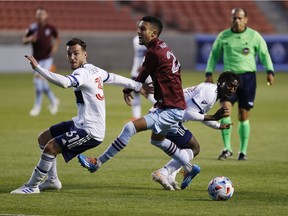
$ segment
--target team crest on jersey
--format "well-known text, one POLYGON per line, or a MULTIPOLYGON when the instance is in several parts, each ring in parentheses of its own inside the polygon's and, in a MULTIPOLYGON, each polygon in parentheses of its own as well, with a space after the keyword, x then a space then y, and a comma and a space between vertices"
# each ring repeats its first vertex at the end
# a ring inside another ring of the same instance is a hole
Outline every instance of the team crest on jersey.
POLYGON ((159 46, 163 49, 167 47, 167 44, 164 42, 162 42, 159 46))
POLYGON ((244 55, 248 55, 250 53, 250 49, 246 47, 244 49, 243 47, 242 54, 244 55))
POLYGON ((49 28, 46 28, 45 31, 45 35, 48 36, 52 33, 51 32, 49 28))

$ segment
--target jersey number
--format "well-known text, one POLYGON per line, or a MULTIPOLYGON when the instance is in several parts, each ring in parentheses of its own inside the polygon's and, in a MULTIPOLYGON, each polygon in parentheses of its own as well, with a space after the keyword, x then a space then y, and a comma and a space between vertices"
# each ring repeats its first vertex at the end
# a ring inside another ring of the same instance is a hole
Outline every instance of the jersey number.
MULTIPOLYGON (((98 89, 102 90, 103 88, 102 82, 100 81, 102 81, 100 77, 98 77, 95 79, 95 83, 98 85, 98 89)), ((103 92, 102 94, 98 93, 96 94, 96 98, 102 101, 103 99, 104 101, 104 97, 105 99, 103 92)))
MULTIPOLYGON (((68 143, 72 143, 79 139, 79 134, 78 136, 77 131, 69 131, 71 132, 67 132, 66 135, 68 139, 68 141, 67 139, 68 143)), ((65 144, 64 142, 63 144, 65 144)), ((63 143, 63 140, 62 141, 63 143)))
POLYGON ((174 55, 171 51, 169 51, 166 53, 167 59, 170 59, 171 57, 173 58, 173 62, 172 69, 171 69, 173 74, 174 73, 175 73, 179 71, 180 65, 180 64, 174 55))

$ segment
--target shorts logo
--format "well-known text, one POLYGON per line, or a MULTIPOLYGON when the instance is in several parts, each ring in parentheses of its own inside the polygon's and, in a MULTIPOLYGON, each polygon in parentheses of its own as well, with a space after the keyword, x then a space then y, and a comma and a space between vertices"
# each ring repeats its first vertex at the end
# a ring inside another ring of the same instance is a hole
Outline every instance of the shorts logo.
POLYGON ((250 53, 250 49, 246 47, 246 48, 243 49, 242 52, 243 55, 248 55, 250 53))

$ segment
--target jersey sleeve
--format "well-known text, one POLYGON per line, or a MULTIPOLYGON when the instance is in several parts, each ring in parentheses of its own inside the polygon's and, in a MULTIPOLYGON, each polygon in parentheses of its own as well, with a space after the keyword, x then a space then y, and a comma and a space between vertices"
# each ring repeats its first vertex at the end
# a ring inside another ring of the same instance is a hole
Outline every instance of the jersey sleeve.
POLYGON ((123 87, 125 88, 132 89, 136 91, 139 91, 142 87, 142 83, 134 81, 135 80, 129 79, 128 78, 112 73, 107 73, 109 74, 108 79, 107 79, 103 82, 106 84, 110 84, 123 87))
POLYGON ((222 34, 220 33, 214 42, 211 49, 207 63, 206 69, 206 73, 208 72, 212 73, 214 70, 218 61, 220 60, 222 51, 222 45, 221 36, 222 34))
POLYGON ((152 74, 150 74, 151 71, 155 71, 156 66, 157 68, 158 59, 157 55, 152 51, 150 50, 146 52, 143 62, 142 67, 140 69, 138 77, 137 76, 136 81, 138 81, 142 83, 144 83, 148 76, 152 74))
POLYGON ((50 82, 60 87, 67 88, 72 86, 73 84, 74 83, 70 81, 72 80, 68 77, 55 73, 43 68, 39 65, 36 66, 35 71, 36 71, 42 75, 44 77, 50 82))
POLYGON ((261 63, 267 71, 274 71, 273 62, 272 64, 271 56, 270 56, 266 41, 263 38, 260 34, 258 34, 259 40, 260 41, 259 45, 258 56, 259 54, 259 59, 261 63))
POLYGON ((187 107, 185 111, 183 120, 186 121, 204 121, 205 115, 213 106, 215 102, 213 102, 213 95, 216 93, 213 93, 213 88, 207 86, 207 83, 203 83, 191 88, 187 88, 186 91, 184 90, 185 97, 186 99, 187 107))
POLYGON ((202 121, 203 125, 204 123, 205 125, 210 127, 214 129, 219 129, 220 127, 220 123, 216 121, 202 121))

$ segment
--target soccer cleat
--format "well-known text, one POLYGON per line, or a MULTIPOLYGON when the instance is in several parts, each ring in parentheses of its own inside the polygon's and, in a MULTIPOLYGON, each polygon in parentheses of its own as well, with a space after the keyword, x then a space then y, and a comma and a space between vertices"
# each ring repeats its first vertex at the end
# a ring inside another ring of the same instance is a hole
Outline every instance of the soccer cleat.
POLYGON ((49 190, 60 190, 62 188, 62 184, 58 178, 49 178, 51 179, 46 179, 44 182, 39 185, 39 187, 40 191, 49 190))
POLYGON ((184 178, 182 182, 181 187, 182 190, 188 187, 192 182, 193 178, 197 176, 200 172, 200 167, 198 165, 194 164, 191 171, 187 173, 184 173, 184 178))
POLYGON ((247 157, 244 153, 240 152, 238 156, 238 160, 247 160, 247 157))
POLYGON ((155 170, 152 174, 152 179, 156 182, 160 183, 164 188, 166 190, 174 190, 173 186, 170 185, 168 181, 168 178, 158 170, 156 172, 155 170))
POLYGON ((175 178, 170 175, 168 177, 168 181, 170 185, 175 189, 173 190, 180 190, 181 189, 178 185, 178 183, 175 179, 175 178))
POLYGON ((41 110, 42 109, 38 106, 34 106, 30 112, 30 114, 29 112, 30 116, 38 116, 41 110))
POLYGON ((218 155, 218 160, 225 160, 231 157, 232 157, 233 153, 231 151, 227 150, 223 150, 219 156, 218 155))
POLYGON ((82 166, 87 169, 92 173, 96 171, 100 168, 101 164, 100 160, 96 158, 90 157, 86 157, 85 155, 81 154, 80 153, 77 157, 79 162, 81 165, 82 166))
POLYGON ((40 192, 39 188, 37 187, 29 187, 25 185, 24 185, 19 188, 12 191, 11 194, 39 194, 40 192))

